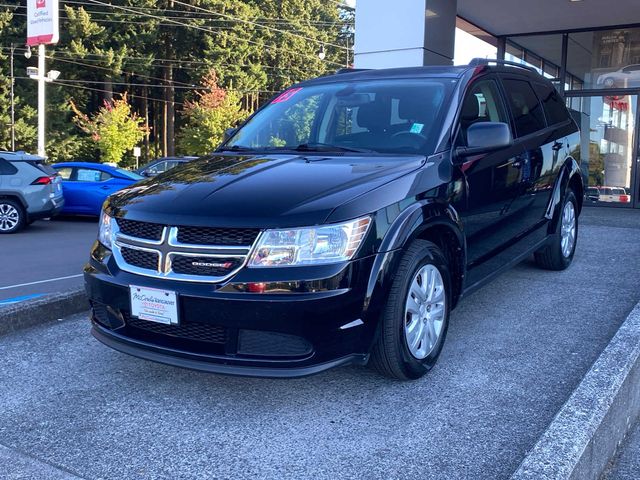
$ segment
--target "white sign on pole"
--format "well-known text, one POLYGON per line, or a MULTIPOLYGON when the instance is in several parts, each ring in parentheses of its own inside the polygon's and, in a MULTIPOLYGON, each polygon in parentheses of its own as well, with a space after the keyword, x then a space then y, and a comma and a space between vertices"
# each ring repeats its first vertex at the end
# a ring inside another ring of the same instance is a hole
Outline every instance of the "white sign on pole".
POLYGON ((43 44, 53 44, 58 42, 59 38, 59 0, 27 0, 27 46, 33 46, 43 44))

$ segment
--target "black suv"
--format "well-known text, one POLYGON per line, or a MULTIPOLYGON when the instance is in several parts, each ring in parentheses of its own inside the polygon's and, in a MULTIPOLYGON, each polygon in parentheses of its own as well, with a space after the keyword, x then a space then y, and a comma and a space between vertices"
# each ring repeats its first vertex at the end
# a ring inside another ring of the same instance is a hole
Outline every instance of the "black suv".
POLYGON ((154 361, 218 373, 281 377, 308 375, 345 363, 372 364, 383 373, 401 379, 419 378, 434 365, 445 340, 450 313, 463 296, 533 253, 540 267, 561 271, 571 263, 577 241, 578 219, 584 196, 579 166, 572 155, 579 146, 579 130, 552 84, 534 71, 502 62, 474 61, 470 66, 407 68, 345 72, 300 83, 275 97, 234 132, 215 153, 112 195, 103 207, 98 238, 85 271, 86 287, 92 304, 93 336, 114 349, 154 361))

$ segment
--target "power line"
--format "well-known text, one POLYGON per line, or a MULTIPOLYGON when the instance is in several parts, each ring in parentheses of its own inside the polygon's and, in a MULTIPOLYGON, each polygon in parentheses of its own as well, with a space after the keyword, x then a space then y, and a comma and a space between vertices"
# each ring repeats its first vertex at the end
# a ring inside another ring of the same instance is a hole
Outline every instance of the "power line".
MULTIPOLYGON (((349 25, 353 25, 353 22, 340 22, 318 21, 306 21, 305 24, 314 25, 336 26, 349 25)), ((270 21, 286 24, 290 24, 291 20, 290 18, 273 17, 255 17, 256 21, 270 21)), ((84 6, 87 5, 94 5, 86 1, 81 1, 65 0, 65 4, 72 4, 84 6)), ((150 7, 130 6, 128 8, 145 11, 146 10, 154 12, 159 10, 156 8, 150 7)), ((205 17, 206 13, 196 11, 191 13, 201 16, 200 18, 204 17, 214 21, 224 21, 219 19, 213 19, 209 17, 205 17)), ((161 9, 163 13, 169 12, 183 14, 185 10, 167 9, 161 9)), ((106 15, 110 14, 108 12, 92 11, 92 13, 97 13, 106 15)), ((180 16, 174 16, 164 15, 169 18, 187 18, 180 16)), ((241 22, 241 20, 234 17, 229 20, 234 21, 241 22)))
MULTIPOLYGON (((148 23, 141 21, 122 20, 108 19, 92 18, 91 22, 114 24, 142 25, 146 25, 148 23)), ((209 27, 213 30, 232 30, 234 27, 209 27)), ((169 23, 159 23, 158 26, 170 26, 175 27, 179 26, 169 23)), ((71 20, 71 18, 65 15, 60 15, 59 19, 67 20, 71 20)), ((13 13, 13 15, 18 16, 27 17, 27 14, 23 13, 13 13)), ((104 14, 107 15, 106 11, 104 14)), ((181 25, 183 27, 187 26, 181 25)))
MULTIPOLYGON (((108 93, 113 94, 114 92, 110 90, 93 88, 71 83, 66 83, 69 81, 55 80, 50 83, 55 85, 69 87, 76 89, 80 89, 99 92, 104 93, 108 93)), ((158 102, 165 103, 172 103, 165 100, 136 94, 135 97, 158 102)), ((31 77, 15 77, 16 79, 25 80, 31 80, 31 77)), ((175 101, 174 100, 173 104, 184 105, 184 103, 175 101)))
MULTIPOLYGON (((118 86, 141 86, 153 88, 173 88, 177 89, 200 90, 206 90, 210 91, 212 89, 205 87, 201 87, 194 85, 176 85, 156 84, 152 84, 133 82, 125 82, 111 81, 110 84, 118 86)), ((92 84, 104 84, 106 81, 94 80, 72 79, 66 79, 63 81, 69 83, 92 84)))
POLYGON ((264 25, 248 20, 242 19, 225 14, 212 11, 199 6, 188 4, 179 0, 172 0, 173 2, 196 10, 205 12, 243 23, 253 25, 280 33, 284 33, 317 43, 343 49, 347 49, 347 47, 311 38, 306 36, 264 25))
MULTIPOLYGON (((110 82, 111 85, 124 86, 142 86, 152 88, 173 88, 197 90, 201 90, 212 91, 212 89, 207 87, 190 86, 171 86, 159 84, 152 84, 129 82, 110 82)), ((278 93, 270 90, 261 90, 259 89, 251 90, 225 89, 222 90, 246 94, 247 93, 278 93)), ((83 80, 77 79, 65 79, 64 82, 68 83, 91 84, 104 84, 104 81, 83 80)), ((18 78, 29 78, 27 77, 15 77, 18 78)))
MULTIPOLYGON (((152 66, 163 66, 170 62, 175 68, 179 68, 194 70, 201 70, 201 68, 192 68, 181 66, 184 64, 193 64, 202 65, 202 61, 197 61, 156 58, 152 59, 145 57, 122 56, 121 59, 135 60, 139 60, 143 63, 152 66)), ((289 71, 293 69, 279 68, 274 66, 257 64, 251 64, 229 63, 211 61, 214 66, 248 67, 256 67, 262 69, 274 69, 286 71, 289 71)), ((61 55, 65 58, 77 58, 81 56, 78 54, 74 55, 69 52, 60 51, 56 51, 54 56, 50 57, 62 61, 58 56, 61 55)), ((107 54, 90 53, 85 55, 101 57, 108 57, 111 55, 107 54)), ((82 58, 86 61, 101 61, 98 59, 82 58)))
MULTIPOLYGON (((52 55, 46 55, 46 58, 55 61, 87 67, 93 69, 101 70, 112 74, 116 73, 112 68, 81 62, 74 60, 70 60, 67 58, 78 58, 69 52, 63 52, 57 51, 52 55)), ((194 84, 175 80, 168 80, 164 78, 153 76, 122 69, 120 75, 128 74, 132 76, 165 82, 165 86, 170 84, 183 85, 189 87, 194 86, 194 84)), ((240 67, 277 68, 272 66, 245 64, 232 64, 221 62, 213 62, 212 67, 240 67)), ((272 77, 292 78, 294 76, 290 74, 278 73, 273 72, 266 75, 272 77)), ((160 59, 147 63, 153 67, 161 67, 167 59, 160 59)), ((202 68, 188 67, 182 66, 174 66, 174 68, 186 70, 200 70, 202 68)), ((147 60, 145 57, 125 57, 124 58, 147 60)), ((182 63, 201 63, 196 61, 179 61, 182 63)), ((0 50, 9 50, 10 47, 0 46, 0 50)), ((106 54, 90 54, 98 56, 109 56, 106 54)), ((98 60, 82 58, 86 61, 100 61, 98 60)), ((294 83, 298 80, 294 78, 292 81, 294 83)), ((286 71, 288 69, 278 69, 286 71)), ((247 90, 251 92, 257 90, 247 90)))
MULTIPOLYGON (((57 61, 103 70, 114 74, 114 70, 110 68, 92 64, 88 64, 71 60, 68 60, 64 58, 58 58, 58 54, 56 51, 56 56, 48 56, 45 57, 57 61)), ((187 86, 194 85, 191 83, 183 82, 175 80, 168 80, 160 77, 156 77, 138 73, 131 71, 122 70, 121 74, 127 74, 139 77, 162 81, 171 84, 179 84, 187 86)), ((252 66, 250 65, 244 65, 238 64, 236 65, 224 63, 215 63, 214 66, 252 66)), ((291 76, 277 73, 273 73, 269 76, 277 76, 287 78, 291 76)), ((175 67, 179 69, 198 70, 201 69, 190 67, 175 67)))
MULTIPOLYGON (((169 21, 169 22, 203 31, 210 33, 212 33, 211 29, 196 25, 190 24, 186 24, 164 17, 159 16, 146 13, 138 12, 127 7, 116 5, 109 4, 98 0, 87 0, 93 3, 100 5, 118 9, 132 13, 145 16, 156 19, 161 20, 169 21)), ((257 45, 264 48, 266 46, 261 43, 253 41, 252 40, 244 39, 244 41, 248 43, 257 45)), ((342 66, 342 64, 335 62, 327 60, 326 63, 332 63, 336 65, 342 66)), ((281 47, 274 46, 270 48, 275 48, 282 49, 281 47)), ((311 56, 309 54, 305 54, 306 58, 311 56)))
MULTIPOLYGON (((69 60, 52 56, 46 55, 46 58, 65 63, 75 64, 77 65, 106 71, 110 73, 114 73, 112 68, 105 67, 69 60)), ((165 86, 168 84, 179 84, 187 86, 191 86, 194 84, 191 84, 174 80, 170 81, 166 79, 132 72, 123 71, 122 73, 127 73, 141 78, 145 78, 153 80, 159 80, 165 82, 165 86)))

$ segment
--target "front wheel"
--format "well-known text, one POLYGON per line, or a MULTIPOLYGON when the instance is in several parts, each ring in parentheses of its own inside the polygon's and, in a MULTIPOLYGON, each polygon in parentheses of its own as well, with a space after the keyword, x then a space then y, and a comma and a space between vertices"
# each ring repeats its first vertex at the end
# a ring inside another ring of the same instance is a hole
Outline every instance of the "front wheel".
POLYGON ((535 253, 535 259, 537 264, 542 268, 550 270, 565 270, 571 263, 574 255, 577 242, 578 228, 578 218, 577 201, 573 190, 568 190, 566 194, 561 212, 557 231, 550 238, 550 243, 535 253))
POLYGON ((427 373, 434 365, 441 352, 447 332, 449 319, 451 282, 447 259, 438 246, 431 242, 416 239, 403 256, 390 292, 381 321, 380 330, 372 352, 371 365, 383 375, 402 380, 417 379, 427 373))

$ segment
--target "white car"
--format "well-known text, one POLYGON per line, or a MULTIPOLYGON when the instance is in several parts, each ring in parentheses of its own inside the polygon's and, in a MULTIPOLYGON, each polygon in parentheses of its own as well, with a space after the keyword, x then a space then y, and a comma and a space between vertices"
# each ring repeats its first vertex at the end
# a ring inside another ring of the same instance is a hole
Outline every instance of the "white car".
POLYGON ((635 64, 633 65, 629 65, 618 70, 600 75, 597 80, 596 84, 607 88, 622 87, 640 86, 640 64, 635 64))
POLYGON ((598 200, 602 202, 630 203, 631 198, 624 188, 620 187, 605 187, 598 187, 599 193, 598 200))

